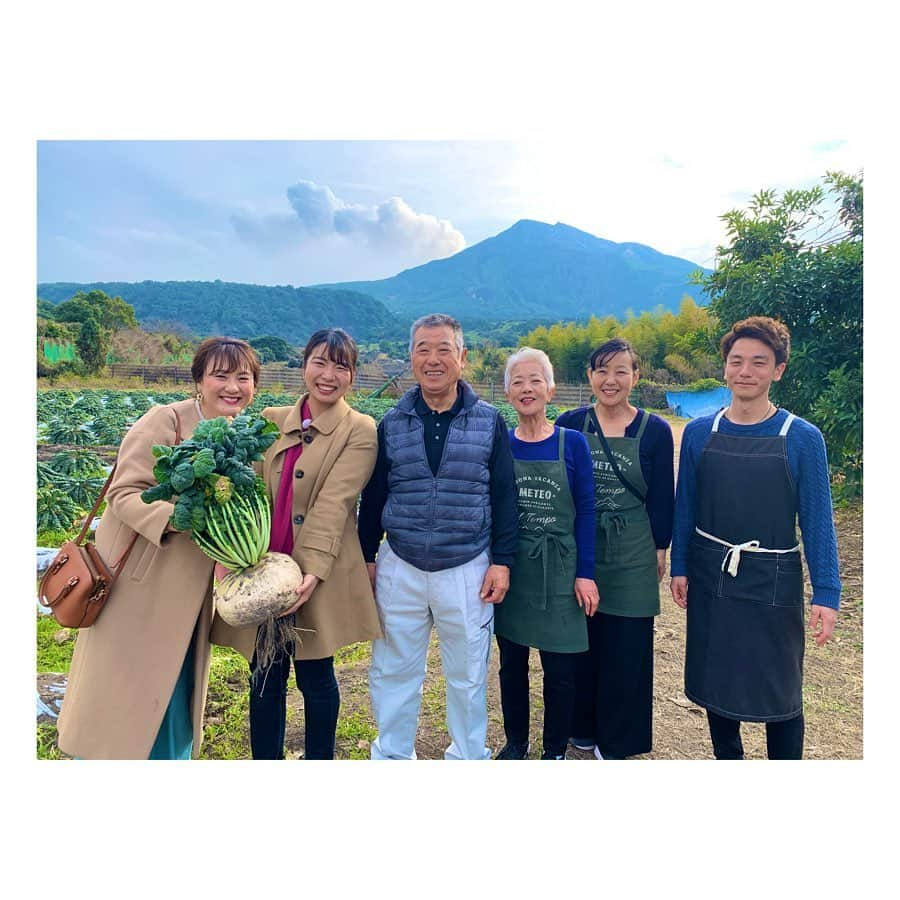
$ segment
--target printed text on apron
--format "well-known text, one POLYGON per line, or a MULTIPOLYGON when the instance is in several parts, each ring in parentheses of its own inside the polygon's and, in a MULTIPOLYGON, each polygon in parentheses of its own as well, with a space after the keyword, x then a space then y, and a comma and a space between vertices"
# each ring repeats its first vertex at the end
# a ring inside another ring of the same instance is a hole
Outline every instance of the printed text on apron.
MULTIPOLYGON (((599 612, 618 616, 645 617, 658 615, 660 610, 657 571, 656 548, 645 504, 624 486, 615 472, 597 435, 587 429, 590 421, 599 432, 600 428, 594 409, 589 409, 582 429, 589 443, 594 477, 597 520, 595 578, 600 596, 599 612)), ((645 410, 640 412, 642 417, 636 437, 605 437, 606 441, 623 475, 639 494, 646 496, 647 487, 641 468, 639 451, 641 439, 649 417, 645 410)))
POLYGON ((519 644, 555 652, 580 652, 588 649, 587 629, 584 611, 578 605, 574 592, 577 561, 577 550, 574 535, 575 510, 564 458, 564 428, 558 428, 558 459, 551 461, 514 461, 519 513, 519 535, 517 557, 511 571, 510 588, 503 602, 495 607, 495 633, 519 644))

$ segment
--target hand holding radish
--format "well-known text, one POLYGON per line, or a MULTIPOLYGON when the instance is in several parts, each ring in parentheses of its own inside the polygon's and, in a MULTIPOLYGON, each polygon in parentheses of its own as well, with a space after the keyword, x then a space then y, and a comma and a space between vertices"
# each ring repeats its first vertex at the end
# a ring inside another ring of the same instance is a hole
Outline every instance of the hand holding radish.
POLYGON ((305 603, 309 600, 316 586, 320 583, 320 579, 312 574, 308 573, 303 576, 302 584, 297 588, 298 601, 295 604, 283 613, 279 614, 278 618, 293 614, 297 610, 305 603))

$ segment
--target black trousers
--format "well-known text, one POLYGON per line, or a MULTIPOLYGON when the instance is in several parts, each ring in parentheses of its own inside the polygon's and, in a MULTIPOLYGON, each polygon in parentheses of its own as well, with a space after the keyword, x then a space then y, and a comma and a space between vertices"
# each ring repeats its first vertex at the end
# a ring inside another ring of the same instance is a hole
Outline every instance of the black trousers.
MULTIPOLYGON (((577 654, 539 650, 543 671, 543 698, 544 702, 543 743, 544 753, 554 756, 564 756, 571 728, 575 681, 575 661, 577 654)), ((525 746, 528 742, 530 715, 528 670, 530 648, 496 635, 500 658, 499 674, 505 735, 508 743, 525 746)))
MULTIPOLYGON (((767 755, 769 759, 787 760, 802 759, 805 728, 804 719, 802 713, 796 717, 788 720, 766 723, 767 755)), ((741 721, 724 717, 707 709, 707 715, 710 734, 716 759, 744 759, 744 751, 740 731, 741 721)))
POLYGON ((589 651, 578 655, 576 674, 576 692, 572 736, 593 739, 604 758, 617 759, 650 752, 652 748, 653 648, 654 617, 623 617, 598 612, 587 619, 589 643, 589 651))
POLYGON ((333 657, 311 660, 293 660, 285 655, 277 658, 269 671, 256 677, 256 658, 255 653, 251 665, 250 692, 250 729, 252 759, 284 759, 287 684, 293 663, 297 686, 303 695, 305 723, 305 759, 333 759, 336 728, 340 703, 340 694, 333 667, 333 657))

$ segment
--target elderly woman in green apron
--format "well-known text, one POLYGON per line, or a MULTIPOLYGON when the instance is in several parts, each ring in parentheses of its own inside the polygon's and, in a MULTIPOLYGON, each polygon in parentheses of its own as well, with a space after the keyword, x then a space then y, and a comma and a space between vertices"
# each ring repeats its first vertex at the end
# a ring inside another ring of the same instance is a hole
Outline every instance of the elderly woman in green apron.
POLYGON ((628 398, 640 375, 637 354, 626 340, 615 338, 593 351, 587 372, 596 403, 561 415, 556 424, 581 431, 586 435, 592 458, 597 517, 595 578, 601 595, 597 614, 588 623, 590 651, 579 657, 572 744, 580 749, 592 751, 598 759, 622 758, 650 752, 652 745, 653 644, 654 618, 660 612, 659 583, 665 571, 667 549, 671 540, 674 502, 673 439, 670 427, 663 419, 631 404, 628 398))
POLYGON ((518 551, 505 601, 496 607, 494 628, 499 649, 501 701, 507 742, 497 759, 526 759, 529 751, 529 695, 528 672, 530 647, 538 648, 543 669, 544 722, 542 759, 564 759, 572 724, 576 657, 588 647, 586 616, 593 616, 599 598, 594 578, 594 502, 590 455, 584 435, 554 426, 547 420, 546 407, 555 389, 552 365, 543 351, 525 347, 508 358, 505 374, 506 395, 519 417, 519 425, 510 431, 510 443, 514 460, 519 517, 518 551))

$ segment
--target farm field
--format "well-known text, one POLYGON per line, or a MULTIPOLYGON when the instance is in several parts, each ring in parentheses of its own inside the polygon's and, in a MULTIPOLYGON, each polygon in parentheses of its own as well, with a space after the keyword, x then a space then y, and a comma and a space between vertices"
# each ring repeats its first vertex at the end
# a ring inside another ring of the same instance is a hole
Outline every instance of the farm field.
MULTIPOLYGON (((821 649, 808 637, 805 666, 806 757, 812 759, 860 759, 863 755, 863 678, 862 504, 835 510, 844 594, 834 640, 821 649)), ((684 613, 671 602, 666 578, 660 586, 662 611, 655 624, 654 749, 645 759, 712 759, 704 713, 683 696, 684 613)), ((214 649, 202 759, 249 758, 247 663, 232 650, 214 649)), ((375 734, 367 690, 368 644, 358 644, 344 649, 336 658, 336 671, 342 694, 336 754, 339 759, 368 759, 369 745, 375 734)), ((59 628, 51 618, 38 614, 38 693, 47 709, 37 718, 37 754, 39 758, 64 758, 55 744, 54 717, 74 643, 74 633, 59 628)), ((440 759, 449 741, 444 721, 444 690, 437 639, 432 637, 416 750, 421 759, 440 759)), ((91 431, 84 408, 66 417, 81 429, 51 433, 53 396, 38 397, 39 439, 76 436, 75 440, 39 445, 39 460, 50 460, 60 451, 83 445, 110 462, 115 446, 80 439, 91 431)), ((488 682, 489 744, 495 751, 504 744, 499 694, 497 646, 492 647, 488 682)), ((302 698, 294 686, 289 693, 286 757, 302 759, 303 737, 302 698)), ((540 663, 536 652, 531 653, 532 743, 531 759, 539 757, 542 712, 540 663)), ((744 724, 744 744, 748 758, 765 758, 764 725, 744 724)), ((62 418, 80 397, 74 392, 57 398, 55 418, 62 418)), ((358 404, 377 419, 394 401, 384 400, 358 404)), ((292 402, 291 395, 260 395, 253 407, 292 402)), ((676 440, 676 456, 684 420, 670 418, 676 440)), ((149 392, 159 403, 187 395, 179 389, 165 400, 161 391, 149 392)), ((129 391, 135 411, 143 404, 142 391, 129 391)), ((99 399, 95 396, 94 416, 102 420, 99 399)), ((593 758, 573 751, 572 759, 593 758)))

